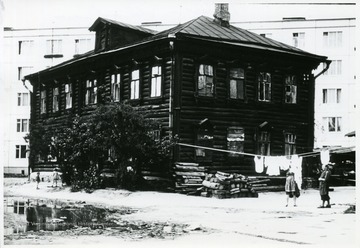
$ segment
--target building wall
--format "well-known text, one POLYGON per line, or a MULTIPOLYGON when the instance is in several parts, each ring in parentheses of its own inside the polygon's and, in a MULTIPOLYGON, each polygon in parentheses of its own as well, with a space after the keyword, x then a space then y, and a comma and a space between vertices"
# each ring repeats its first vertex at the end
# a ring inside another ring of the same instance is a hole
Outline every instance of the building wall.
POLYGON ((30 120, 30 97, 31 85, 25 87, 21 78, 27 74, 47 68, 72 58, 78 52, 85 52, 93 49, 94 45, 94 34, 89 32, 87 28, 54 28, 32 29, 18 29, 6 27, 4 29, 4 92, 4 99, 5 105, 3 109, 5 123, 3 123, 5 131, 2 138, 2 143, 4 147, 3 159, 1 160, 1 164, 4 169, 4 173, 13 173, 28 174, 28 160, 27 155, 23 158, 17 158, 16 150, 16 146, 29 146, 24 137, 28 131, 28 127, 24 129, 20 126, 20 133, 17 129, 17 121, 30 120), (18 102, 19 94, 28 94, 28 102, 23 106, 19 106, 18 102), (83 45, 80 40, 80 50, 75 51, 76 41, 82 39, 87 40, 83 45), (58 51, 56 47, 59 43, 52 42, 53 46, 50 46, 49 40, 62 40, 58 51), (51 56, 51 47, 56 55, 63 55, 56 57, 51 56))
MULTIPOLYGON (((304 34, 303 41, 299 41, 297 48, 317 54, 327 56, 329 60, 336 60, 341 61, 341 69, 336 73, 329 72, 318 77, 315 84, 315 137, 314 144, 315 148, 331 146, 341 146, 345 147, 355 145, 355 138, 346 137, 345 134, 355 130, 356 106, 355 84, 356 80, 355 73, 355 31, 356 27, 355 18, 323 19, 306 20, 304 19, 298 19, 264 22, 248 22, 234 23, 234 25, 279 41, 294 46, 294 33, 298 33, 298 40, 300 37, 300 32, 304 34), (341 89, 341 97, 339 103, 323 103, 323 89, 341 89), (327 45, 324 42, 324 32, 341 32, 341 44, 327 45), (329 132, 327 126, 329 125, 323 119, 327 117, 341 117, 341 131, 329 132)), ((314 74, 318 73, 324 68, 321 64, 314 74)), ((333 67, 337 62, 332 62, 333 67)))

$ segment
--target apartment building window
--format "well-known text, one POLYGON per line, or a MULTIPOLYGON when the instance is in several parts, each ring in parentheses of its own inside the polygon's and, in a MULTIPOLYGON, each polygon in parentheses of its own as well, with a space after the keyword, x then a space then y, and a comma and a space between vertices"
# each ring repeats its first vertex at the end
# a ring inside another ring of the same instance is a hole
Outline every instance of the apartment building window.
POLYGON ((33 40, 20 40, 18 43, 18 53, 19 55, 23 55, 30 54, 33 50, 33 44, 34 44, 33 40))
POLYGON ((304 48, 305 46, 305 33, 303 32, 299 32, 301 33, 293 33, 293 46, 299 48, 304 48))
POLYGON ((261 33, 260 36, 268 38, 271 38, 272 37, 272 33, 261 33))
POLYGON ((340 103, 341 101, 341 89, 323 89, 323 103, 326 104, 340 103))
POLYGON ((152 66, 151 77, 151 97, 157 97, 161 96, 162 82, 162 73, 161 66, 154 66, 153 68, 152 66))
POLYGON ((199 72, 197 85, 198 95, 201 96, 213 96, 214 92, 214 82, 213 66, 204 64, 200 64, 199 67, 199 72))
POLYGON ((285 133, 284 135, 285 151, 285 155, 289 155, 296 154, 296 135, 292 133, 285 133))
POLYGON ((77 55, 82 54, 91 50, 91 39, 75 39, 75 55, 77 55))
MULTIPOLYGON (((229 127, 227 131, 227 148, 229 151, 238 152, 244 152, 244 138, 245 140, 244 128, 240 127, 229 127)), ((241 155, 239 154, 233 153, 229 153, 229 156, 232 157, 237 157, 241 155)))
POLYGON ((29 93, 18 93, 18 106, 29 106, 30 104, 30 100, 29 93))
MULTIPOLYGON (((342 73, 342 61, 340 60, 332 60, 332 61, 329 68, 324 74, 325 75, 341 75, 342 73)), ((323 64, 324 69, 326 65, 325 63, 324 63, 323 64)))
POLYGON ((340 117, 325 117, 323 118, 324 126, 324 131, 327 132, 341 132, 342 130, 342 118, 340 117))
POLYGON ((23 159, 27 157, 26 155, 27 151, 27 146, 25 145, 16 145, 16 158, 19 159, 23 159))
POLYGON ((132 70, 131 76, 130 93, 130 99, 139 99, 140 93, 139 95, 140 79, 139 70, 134 70, 133 72, 132 70))
POLYGON ((297 80, 295 75, 287 75, 285 78, 285 103, 296 104, 297 102, 297 80))
POLYGON ((120 73, 116 73, 111 75, 111 88, 112 100, 116 102, 120 101, 120 91, 121 75, 120 73))
POLYGON ((55 88, 53 88, 53 96, 52 101, 53 99, 52 104, 52 111, 55 112, 59 111, 59 88, 57 87, 55 88))
POLYGON ((242 68, 233 68, 231 69, 230 70, 229 81, 230 95, 229 95, 231 99, 244 99, 244 86, 245 78, 244 69, 242 68))
POLYGON ((72 108, 72 85, 71 83, 67 83, 66 85, 65 83, 65 95, 66 105, 66 109, 68 109, 72 108))
POLYGON ((18 67, 18 80, 23 80, 24 76, 25 76, 29 74, 31 74, 33 67, 29 66, 25 66, 21 67, 18 67))
POLYGON ((258 154, 261 155, 266 155, 264 156, 270 155, 270 132, 268 131, 260 131, 258 137, 257 141, 258 143, 258 154))
POLYGON ((17 132, 28 132, 29 130, 29 119, 17 119, 17 132))
POLYGON ((85 105, 96 104, 97 102, 97 80, 95 79, 93 80, 86 80, 86 90, 85 101, 85 105))
POLYGON ((46 43, 46 53, 45 57, 62 57, 62 40, 58 39, 54 39, 50 40, 47 40, 46 43))
POLYGON ((270 102, 271 100, 271 75, 270 73, 260 72, 258 78, 258 99, 259 101, 270 102))
POLYGON ((333 31, 331 32, 323 32, 323 41, 324 47, 333 48, 337 47, 341 47, 342 45, 342 31, 333 31))
POLYGON ((42 90, 40 94, 40 113, 42 114, 46 113, 46 90, 42 90))

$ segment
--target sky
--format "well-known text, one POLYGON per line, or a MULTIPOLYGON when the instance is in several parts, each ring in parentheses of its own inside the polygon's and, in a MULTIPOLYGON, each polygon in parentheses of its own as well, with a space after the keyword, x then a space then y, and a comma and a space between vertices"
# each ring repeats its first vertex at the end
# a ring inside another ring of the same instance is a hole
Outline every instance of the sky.
POLYGON ((355 3, 355 0, 297 0, 272 0, 274 1, 266 0, 261 1, 257 0, 250 1, 240 0, 131 0, 3 0, 5 8, 4 11, 4 27, 23 28, 60 27, 90 27, 95 20, 99 17, 107 18, 135 25, 139 25, 143 22, 161 22, 164 24, 175 24, 182 23, 202 15, 212 17, 216 2, 224 2, 229 3, 229 10, 231 14, 230 22, 280 20, 284 17, 304 17, 308 19, 321 18, 350 17, 355 17, 358 9, 360 9, 346 3, 355 3))

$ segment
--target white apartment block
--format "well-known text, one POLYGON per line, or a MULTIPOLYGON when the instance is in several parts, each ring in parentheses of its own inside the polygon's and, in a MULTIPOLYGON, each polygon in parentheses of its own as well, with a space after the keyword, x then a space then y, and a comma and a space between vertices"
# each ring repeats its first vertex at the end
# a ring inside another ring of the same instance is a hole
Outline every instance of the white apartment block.
POLYGON ((2 115, 4 117, 2 144, 3 149, 1 163, 5 173, 28 175, 28 144, 24 138, 29 131, 30 115, 30 103, 31 85, 25 85, 22 80, 25 75, 50 67, 93 49, 94 45, 94 35, 86 28, 79 27, 57 28, 25 29, 18 29, 5 27, 3 32, 4 36, 3 43, 4 60, 3 61, 3 78, 2 92, 5 99, 3 99, 5 105, 2 106, 2 115))
MULTIPOLYGON (((346 147, 355 146, 355 137, 347 137, 346 134, 356 129, 356 104, 357 98, 356 93, 356 73, 355 69, 356 55, 355 35, 356 25, 356 18, 317 19, 293 18, 284 18, 279 21, 253 22, 240 22, 231 24, 287 44, 292 45, 306 51, 317 54, 327 56, 332 61, 328 71, 316 79, 315 92, 315 134, 314 148, 319 148, 337 146, 346 147)), ((315 71, 315 75, 323 69, 323 65, 315 71)))

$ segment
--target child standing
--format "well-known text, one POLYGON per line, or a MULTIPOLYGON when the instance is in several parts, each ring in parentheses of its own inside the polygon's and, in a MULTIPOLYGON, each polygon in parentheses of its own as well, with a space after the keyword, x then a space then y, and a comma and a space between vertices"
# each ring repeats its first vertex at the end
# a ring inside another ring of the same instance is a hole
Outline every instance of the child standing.
POLYGON ((286 196, 287 194, 287 200, 286 207, 288 206, 289 198, 293 198, 294 200, 294 207, 296 207, 296 197, 295 193, 296 189, 296 183, 294 179, 294 173, 292 172, 288 172, 287 175, 285 186, 286 196))
POLYGON ((36 189, 39 189, 40 177, 40 172, 37 172, 36 181, 37 185, 36 183, 36 189))

